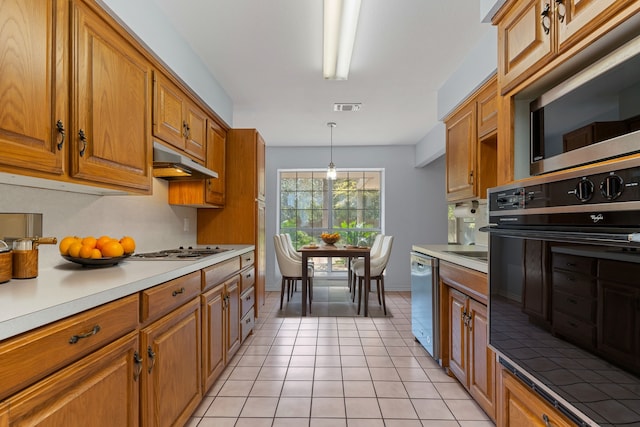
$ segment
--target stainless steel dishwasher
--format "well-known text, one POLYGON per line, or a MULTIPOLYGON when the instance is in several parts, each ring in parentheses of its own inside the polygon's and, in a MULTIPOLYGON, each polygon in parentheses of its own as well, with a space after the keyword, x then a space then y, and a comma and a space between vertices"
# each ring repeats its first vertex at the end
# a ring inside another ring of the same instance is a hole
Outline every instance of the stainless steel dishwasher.
POLYGON ((430 355, 440 363, 439 344, 439 314, 438 305, 439 301, 438 282, 438 259, 416 252, 411 252, 411 297, 412 331, 416 340, 420 342, 430 355))

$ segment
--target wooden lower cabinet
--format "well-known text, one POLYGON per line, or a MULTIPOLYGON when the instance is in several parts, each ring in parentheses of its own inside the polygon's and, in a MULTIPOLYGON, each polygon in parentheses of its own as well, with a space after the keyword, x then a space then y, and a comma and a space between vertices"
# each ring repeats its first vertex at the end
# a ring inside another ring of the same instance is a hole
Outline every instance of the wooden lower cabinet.
POLYGON ((199 298, 195 298, 141 330, 140 347, 145 362, 141 378, 141 418, 143 426, 169 426, 185 424, 202 399, 200 343, 201 331, 201 315, 199 298))
POLYGON ((533 391, 524 386, 521 382, 505 369, 501 369, 500 376, 501 381, 500 394, 500 409, 497 415, 497 426, 540 427, 551 426, 556 427, 568 427, 576 425, 549 404, 536 395, 533 391))
POLYGON ((138 410, 139 394, 138 377, 141 367, 138 356, 138 333, 134 331, 86 357, 38 382, 8 399, 6 403, 10 411, 4 414, 0 405, 0 426, 20 426, 83 427, 88 425, 109 427, 114 426, 137 426, 139 422, 138 410))
POLYGON ((236 275, 201 295, 203 314, 202 340, 203 346, 203 386, 205 391, 211 387, 229 361, 240 347, 240 275, 236 275))
POLYGON ((495 354, 488 346, 488 326, 487 305, 472 298, 467 294, 478 295, 484 293, 486 301, 486 274, 481 273, 443 262, 440 267, 441 313, 443 318, 441 347, 443 350, 442 359, 444 367, 464 385, 470 394, 487 414, 495 421, 496 413, 496 369, 495 354))

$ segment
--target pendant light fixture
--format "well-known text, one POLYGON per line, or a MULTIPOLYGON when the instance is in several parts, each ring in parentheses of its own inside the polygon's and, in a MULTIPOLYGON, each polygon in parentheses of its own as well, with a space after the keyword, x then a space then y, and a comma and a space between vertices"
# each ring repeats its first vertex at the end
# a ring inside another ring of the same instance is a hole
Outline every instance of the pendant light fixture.
POLYGON ((333 128, 337 126, 335 122, 329 122, 328 121, 327 126, 329 126, 331 130, 330 149, 330 162, 327 170, 327 174, 326 178, 329 180, 334 180, 337 178, 337 174, 335 166, 332 160, 332 156, 333 134, 333 128))

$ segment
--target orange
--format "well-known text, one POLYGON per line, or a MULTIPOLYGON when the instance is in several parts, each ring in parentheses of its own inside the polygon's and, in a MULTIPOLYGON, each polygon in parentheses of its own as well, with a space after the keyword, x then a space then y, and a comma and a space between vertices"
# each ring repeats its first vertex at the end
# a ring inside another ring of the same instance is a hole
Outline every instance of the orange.
POLYGON ((84 244, 83 243, 79 252, 79 257, 82 258, 91 258, 94 248, 88 245, 84 244))
POLYGON ((79 240, 72 242, 68 249, 68 255, 72 257, 79 257, 80 252, 82 248, 82 244, 79 240))
POLYGON ((96 247, 97 241, 97 240, 95 237, 91 236, 87 236, 82 239, 82 243, 84 246, 88 246, 92 248, 92 249, 96 247))
POLYGON ((75 236, 66 236, 60 241, 59 246, 59 250, 62 256, 63 255, 68 255, 69 249, 72 243, 76 242, 79 238, 75 236))
POLYGON ((96 248, 102 250, 103 246, 108 242, 112 240, 114 240, 109 236, 104 235, 97 239, 96 246, 96 248))
POLYGON ((124 253, 124 249, 120 243, 116 239, 108 242, 102 247, 101 252, 104 257, 121 257, 124 253))
POLYGON ((125 254, 130 254, 134 252, 135 248, 135 241, 132 237, 128 236, 123 236, 125 237, 121 238, 119 242, 122 246, 125 254))
POLYGON ((92 248, 91 257, 89 258, 96 259, 102 258, 102 254, 100 250, 96 248, 94 248, 93 250, 92 248))

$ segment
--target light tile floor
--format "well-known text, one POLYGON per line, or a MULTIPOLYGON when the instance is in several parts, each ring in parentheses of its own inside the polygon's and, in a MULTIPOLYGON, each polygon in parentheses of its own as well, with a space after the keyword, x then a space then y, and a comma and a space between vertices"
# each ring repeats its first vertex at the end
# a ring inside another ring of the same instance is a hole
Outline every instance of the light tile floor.
POLYGON ((410 319, 410 292, 386 292, 388 316, 384 316, 373 293, 371 297, 371 317, 355 316, 354 304, 348 300, 346 287, 329 287, 315 286, 312 316, 299 317, 299 293, 280 311, 279 292, 267 292, 267 299, 252 335, 246 340, 216 383, 212 387, 188 423, 188 427, 400 427, 428 426, 433 427, 482 427, 494 425, 461 385, 444 371, 412 337, 410 319), (331 304, 340 305, 339 314, 328 315, 331 304), (338 297, 345 301, 333 301, 338 297))

